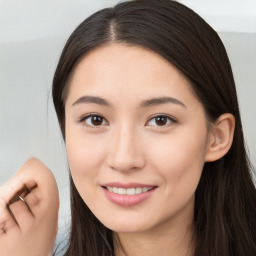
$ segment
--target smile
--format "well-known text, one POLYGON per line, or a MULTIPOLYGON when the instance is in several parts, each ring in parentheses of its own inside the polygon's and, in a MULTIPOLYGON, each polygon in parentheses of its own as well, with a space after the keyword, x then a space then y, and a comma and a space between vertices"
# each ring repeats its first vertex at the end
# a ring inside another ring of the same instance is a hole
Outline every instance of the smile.
POLYGON ((108 183, 110 184, 105 184, 102 186, 104 193, 108 200, 117 205, 124 207, 129 207, 137 205, 141 203, 150 197, 155 192, 158 187, 158 186, 149 185, 143 184, 138 184, 134 183, 130 184, 112 183, 108 183))
POLYGON ((105 188, 110 192, 121 195, 136 195, 144 193, 149 191, 153 189, 155 187, 145 187, 141 188, 143 187, 131 188, 126 188, 110 187, 109 186, 105 188))

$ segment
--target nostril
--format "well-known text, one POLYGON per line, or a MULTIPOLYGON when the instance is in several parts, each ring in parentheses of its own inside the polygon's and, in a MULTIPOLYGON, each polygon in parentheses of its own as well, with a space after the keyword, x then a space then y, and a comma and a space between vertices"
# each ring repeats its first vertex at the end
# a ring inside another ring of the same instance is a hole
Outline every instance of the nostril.
POLYGON ((109 165, 112 170, 123 172, 132 171, 137 171, 142 169, 145 165, 145 160, 142 155, 140 155, 138 154, 137 156, 133 156, 121 157, 117 155, 111 159, 109 165))

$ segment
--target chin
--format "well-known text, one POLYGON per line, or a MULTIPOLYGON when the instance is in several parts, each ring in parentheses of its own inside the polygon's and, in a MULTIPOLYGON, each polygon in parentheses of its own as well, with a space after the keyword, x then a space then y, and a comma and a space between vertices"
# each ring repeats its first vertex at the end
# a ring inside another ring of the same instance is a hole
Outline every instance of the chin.
POLYGON ((109 229, 117 233, 138 233, 143 232, 151 228, 147 225, 143 225, 143 223, 139 223, 136 221, 131 221, 131 220, 128 222, 124 220, 121 221, 109 222, 102 222, 103 225, 109 229))

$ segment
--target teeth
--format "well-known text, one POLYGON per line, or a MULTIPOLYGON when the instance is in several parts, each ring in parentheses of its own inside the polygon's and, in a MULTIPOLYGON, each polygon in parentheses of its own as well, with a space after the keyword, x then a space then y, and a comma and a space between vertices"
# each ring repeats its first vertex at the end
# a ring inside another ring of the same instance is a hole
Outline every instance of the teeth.
MULTIPOLYGON (((143 188, 137 188, 135 190, 136 195, 137 194, 139 194, 143 192, 143 188)), ((148 191, 147 190, 147 188, 144 188, 146 190, 144 192, 148 191)))
POLYGON ((126 189, 127 194, 130 195, 135 195, 136 193, 136 189, 134 188, 130 188, 126 189))
POLYGON ((142 192, 147 192, 147 188, 145 186, 142 190, 142 192))
POLYGON ((122 188, 118 188, 118 189, 117 193, 121 195, 127 194, 126 193, 126 189, 122 188))
POLYGON ((129 188, 125 189, 127 188, 110 187, 106 187, 108 191, 118 194, 123 195, 134 195, 144 193, 152 189, 154 187, 145 187, 141 188, 143 187, 137 188, 129 188))

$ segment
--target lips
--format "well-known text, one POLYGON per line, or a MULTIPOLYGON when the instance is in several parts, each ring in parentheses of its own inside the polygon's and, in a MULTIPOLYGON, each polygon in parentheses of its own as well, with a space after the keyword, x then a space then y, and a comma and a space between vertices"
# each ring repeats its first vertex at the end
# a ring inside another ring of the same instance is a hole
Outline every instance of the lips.
POLYGON ((138 204, 150 197, 153 193, 156 190, 157 186, 151 185, 142 184, 134 183, 127 184, 117 183, 110 183, 106 184, 103 184, 102 187, 106 196, 111 202, 116 204, 120 206, 133 206, 138 204))
POLYGON ((107 190, 113 193, 121 195, 134 195, 144 193, 154 188, 155 187, 145 187, 129 188, 111 187, 109 186, 105 188, 107 189, 107 190))

